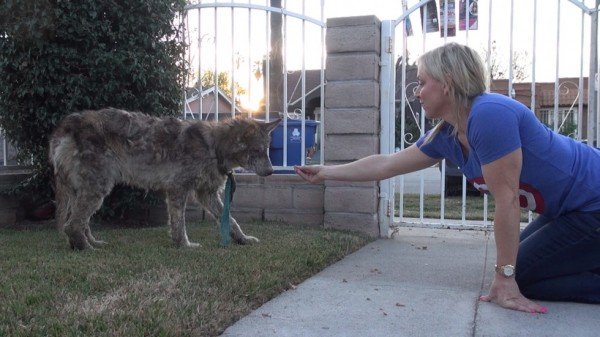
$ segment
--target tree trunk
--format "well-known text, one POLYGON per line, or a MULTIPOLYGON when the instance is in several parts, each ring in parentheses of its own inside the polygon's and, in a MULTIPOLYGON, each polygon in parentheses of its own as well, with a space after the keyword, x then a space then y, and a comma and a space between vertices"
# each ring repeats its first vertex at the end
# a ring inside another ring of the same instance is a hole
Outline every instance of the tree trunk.
MULTIPOLYGON (((271 47, 269 67, 269 86, 268 90, 269 108, 272 117, 278 118, 278 113, 283 112, 284 108, 283 95, 283 43, 282 20, 282 13, 271 12, 270 20, 271 36, 270 41, 271 47)), ((270 0, 271 7, 282 8, 282 0, 270 0)))

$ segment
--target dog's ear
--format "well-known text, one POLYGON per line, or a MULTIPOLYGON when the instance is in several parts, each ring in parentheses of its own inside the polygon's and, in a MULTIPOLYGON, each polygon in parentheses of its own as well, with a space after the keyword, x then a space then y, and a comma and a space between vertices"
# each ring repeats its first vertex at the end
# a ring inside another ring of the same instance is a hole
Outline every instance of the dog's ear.
POLYGON ((281 118, 280 118, 268 123, 265 123, 264 126, 265 130, 266 129, 268 133, 271 133, 281 122, 281 118))

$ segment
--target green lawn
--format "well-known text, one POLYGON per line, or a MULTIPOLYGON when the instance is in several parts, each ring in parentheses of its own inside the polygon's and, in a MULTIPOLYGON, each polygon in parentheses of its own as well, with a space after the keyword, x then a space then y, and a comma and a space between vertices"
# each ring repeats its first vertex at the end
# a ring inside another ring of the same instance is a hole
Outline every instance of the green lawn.
MULTIPOLYGON (((484 200, 484 196, 467 196, 465 206, 465 220, 483 220, 484 200)), ((441 201, 440 195, 424 195, 424 202, 423 213, 425 218, 440 219, 441 201)), ((445 197, 444 209, 445 213, 445 219, 462 219, 462 196, 445 197)), ((404 217, 411 217, 415 218, 419 217, 420 207, 420 199, 418 194, 404 194, 404 217)), ((488 220, 493 221, 495 208, 493 198, 494 197, 488 196, 488 220)), ((528 212, 521 210, 521 221, 524 222, 528 221, 528 212)), ((396 209, 398 209, 399 201, 399 194, 396 194, 396 209)))
POLYGON ((190 239, 201 243, 203 247, 192 249, 175 249, 167 234, 167 228, 107 228, 94 230, 95 237, 110 242, 107 247, 92 251, 76 252, 69 250, 65 236, 52 229, 0 230, 0 336, 216 336, 227 327, 265 302, 302 281, 369 242, 368 238, 352 233, 269 223, 244 224, 245 232, 262 240, 258 245, 219 248, 219 231, 213 223, 197 223, 188 226, 190 239))

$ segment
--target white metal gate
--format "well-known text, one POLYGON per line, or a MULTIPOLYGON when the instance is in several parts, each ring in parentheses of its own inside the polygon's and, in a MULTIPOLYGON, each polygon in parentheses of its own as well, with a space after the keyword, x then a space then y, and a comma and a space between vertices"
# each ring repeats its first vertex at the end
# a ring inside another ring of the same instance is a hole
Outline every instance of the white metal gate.
POLYGON ((183 118, 216 120, 242 114, 252 118, 268 120, 283 118, 281 137, 282 157, 279 164, 273 162, 276 172, 289 172, 294 164, 323 163, 323 133, 318 131, 323 128, 323 115, 325 42, 324 0, 283 1, 279 0, 233 0, 225 2, 197 0, 186 6, 186 26, 188 50, 186 55, 190 70, 182 114, 183 118), (292 158, 287 154, 296 154, 289 149, 298 147, 298 158, 292 158))
MULTIPOLYGON (((381 153, 392 153, 416 141, 427 130, 427 123, 414 96, 415 83, 411 83, 411 72, 415 68, 409 61, 422 53, 448 42, 464 43, 481 52, 490 73, 490 90, 505 94, 521 101, 531 108, 541 120, 554 129, 596 146, 600 143, 600 122, 598 80, 598 10, 600 0, 509 0, 412 0, 402 0, 404 11, 396 20, 382 21, 381 44, 381 153), (398 131, 402 137, 396 137, 398 131)), ((387 237, 399 226, 435 227, 469 229, 492 229, 487 195, 479 198, 480 205, 473 216, 465 177, 460 175, 458 184, 460 188, 458 211, 448 212, 447 184, 455 170, 444 161, 438 167, 413 174, 389 179, 380 183, 380 234, 387 237), (432 187, 436 206, 431 211, 432 187), (409 184, 412 190, 407 192, 409 184)))

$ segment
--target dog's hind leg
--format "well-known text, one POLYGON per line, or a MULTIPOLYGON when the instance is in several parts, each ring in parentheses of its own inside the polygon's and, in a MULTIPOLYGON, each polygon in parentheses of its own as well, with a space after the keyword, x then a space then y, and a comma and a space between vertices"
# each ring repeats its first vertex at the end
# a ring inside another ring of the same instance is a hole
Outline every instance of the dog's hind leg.
MULTIPOLYGON (((66 183, 62 177, 57 176, 55 184, 56 214, 56 226, 60 231, 65 230, 65 226, 70 218, 73 205, 77 197, 74 190, 66 183)), ((106 244, 106 242, 100 240, 96 240, 93 236, 88 222, 84 229, 84 233, 87 240, 92 246, 100 246, 106 244)), ((73 232, 71 227, 68 231, 73 232)), ((72 227, 72 222, 68 225, 72 227)), ((81 239, 77 239, 76 241, 81 241, 81 239)), ((78 236, 80 234, 74 234, 78 236)), ((74 248, 72 243, 71 246, 74 248)))
POLYGON ((91 245, 100 245, 103 243, 97 240, 92 236, 89 222, 91 217, 100 207, 104 198, 104 194, 92 193, 78 193, 76 200, 72 201, 72 207, 69 218, 66 223, 64 230, 68 237, 72 249, 81 250, 95 248, 91 245))
POLYGON ((166 192, 166 200, 168 216, 168 221, 169 223, 171 236, 173 241, 177 247, 198 247, 199 243, 194 243, 189 241, 187 234, 185 220, 185 212, 187 197, 187 191, 183 192, 183 190, 179 190, 177 191, 170 191, 166 192))
POLYGON ((80 224, 81 220, 77 218, 79 214, 73 214, 73 210, 80 211, 81 205, 77 201, 82 201, 81 197, 78 198, 74 188, 68 183, 68 179, 64 175, 58 174, 55 177, 55 190, 56 212, 56 228, 68 235, 70 245, 72 249, 81 249, 92 248, 91 244, 96 244, 99 242, 94 239, 89 228, 89 224, 85 224, 82 229, 80 224))
POLYGON ((85 234, 88 241, 93 247, 99 247, 103 246, 107 244, 107 242, 102 240, 95 239, 91 232, 91 229, 89 225, 89 219, 85 228, 85 234))
MULTIPOLYGON (((230 215, 229 218, 231 229, 230 234, 232 238, 236 243, 241 244, 249 244, 258 243, 259 241, 256 237, 245 235, 242 231, 239 225, 235 219, 230 215)), ((218 222, 223 211, 224 205, 219 197, 210 197, 203 201, 208 211, 218 222)))

